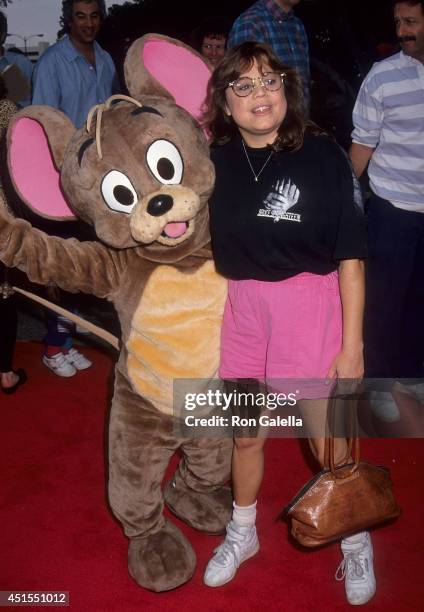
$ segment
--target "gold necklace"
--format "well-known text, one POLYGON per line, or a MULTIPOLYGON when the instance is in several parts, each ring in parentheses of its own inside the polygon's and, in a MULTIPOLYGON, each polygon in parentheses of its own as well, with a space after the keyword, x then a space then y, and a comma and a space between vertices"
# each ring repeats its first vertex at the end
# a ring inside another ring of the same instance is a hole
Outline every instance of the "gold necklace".
POLYGON ((254 177, 255 182, 258 182, 259 177, 271 158, 274 152, 275 151, 271 151, 271 152, 261 168, 258 173, 255 173, 254 169, 248 155, 245 145, 244 141, 242 138, 242 143, 245 155, 248 162, 250 168, 254 177))

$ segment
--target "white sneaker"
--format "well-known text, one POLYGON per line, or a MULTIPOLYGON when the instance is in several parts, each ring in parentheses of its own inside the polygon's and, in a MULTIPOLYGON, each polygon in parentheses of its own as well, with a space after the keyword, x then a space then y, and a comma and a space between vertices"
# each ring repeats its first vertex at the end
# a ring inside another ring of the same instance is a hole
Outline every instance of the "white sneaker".
POLYGON ((371 391, 369 399, 371 410, 377 418, 385 422, 392 423, 400 421, 400 412, 391 392, 385 391, 371 391))
POLYGON ((255 555, 259 550, 259 544, 255 526, 241 526, 232 521, 226 527, 227 534, 223 543, 214 550, 215 554, 209 562, 204 575, 204 583, 208 586, 213 587, 217 587, 225 584, 233 579, 239 566, 245 561, 255 555))
POLYGON ((68 352, 64 354, 64 356, 68 363, 72 365, 76 370, 83 370, 87 369, 92 366, 92 362, 83 355, 73 348, 71 348, 68 352))
POLYGON ((341 540, 341 546, 344 557, 337 570, 335 576, 336 580, 345 580, 345 588, 347 600, 351 605, 361 605, 367 603, 374 595, 376 591, 376 584, 373 566, 373 549, 369 532, 363 532, 351 537, 341 540))
POLYGON ((42 359, 43 363, 53 372, 57 375, 61 377, 71 377, 75 375, 77 370, 65 357, 65 356, 61 351, 51 357, 44 355, 42 359))
POLYGON ((408 384, 404 384, 396 381, 393 386, 393 390, 410 395, 423 404, 424 400, 424 383, 408 384))

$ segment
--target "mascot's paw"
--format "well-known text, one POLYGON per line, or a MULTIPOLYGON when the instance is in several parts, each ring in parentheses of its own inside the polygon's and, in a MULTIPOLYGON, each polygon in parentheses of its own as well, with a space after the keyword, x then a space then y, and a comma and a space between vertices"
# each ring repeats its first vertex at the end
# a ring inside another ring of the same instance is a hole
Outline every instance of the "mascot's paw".
POLYGON ((194 528, 212 534, 220 534, 224 532, 226 526, 231 518, 233 497, 230 488, 223 486, 215 490, 204 492, 195 490, 188 487, 178 472, 176 472, 172 480, 167 483, 164 490, 164 496, 166 504, 173 514, 194 528))
POLYGON ((157 592, 171 590, 187 582, 193 574, 196 566, 196 556, 190 544, 179 529, 166 520, 161 530, 146 537, 134 538, 130 540, 128 555, 128 565, 130 574, 139 585, 147 589, 157 592))

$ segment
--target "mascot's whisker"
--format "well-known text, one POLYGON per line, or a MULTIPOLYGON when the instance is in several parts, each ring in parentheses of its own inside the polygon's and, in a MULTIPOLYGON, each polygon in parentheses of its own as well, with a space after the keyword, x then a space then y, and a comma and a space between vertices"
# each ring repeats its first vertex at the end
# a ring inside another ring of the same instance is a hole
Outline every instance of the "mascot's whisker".
POLYGON ((95 134, 96 146, 99 159, 103 159, 101 143, 101 125, 103 113, 109 109, 114 101, 127 101, 139 107, 143 106, 139 101, 129 96, 118 94, 109 97, 105 103, 96 105, 91 108, 88 114, 86 124, 86 129, 87 133, 90 133, 93 117, 96 116, 96 125, 95 134))

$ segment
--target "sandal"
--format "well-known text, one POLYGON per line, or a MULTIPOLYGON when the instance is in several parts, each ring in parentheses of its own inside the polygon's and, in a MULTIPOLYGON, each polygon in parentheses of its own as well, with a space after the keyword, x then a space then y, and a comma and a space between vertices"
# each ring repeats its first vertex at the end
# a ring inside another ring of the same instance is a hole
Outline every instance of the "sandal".
POLYGON ((5 387, 1 386, 1 389, 3 393, 8 394, 12 394, 21 386, 27 381, 27 376, 25 370, 21 369, 17 369, 19 370, 14 370, 14 372, 18 377, 18 379, 14 385, 10 387, 5 387))

